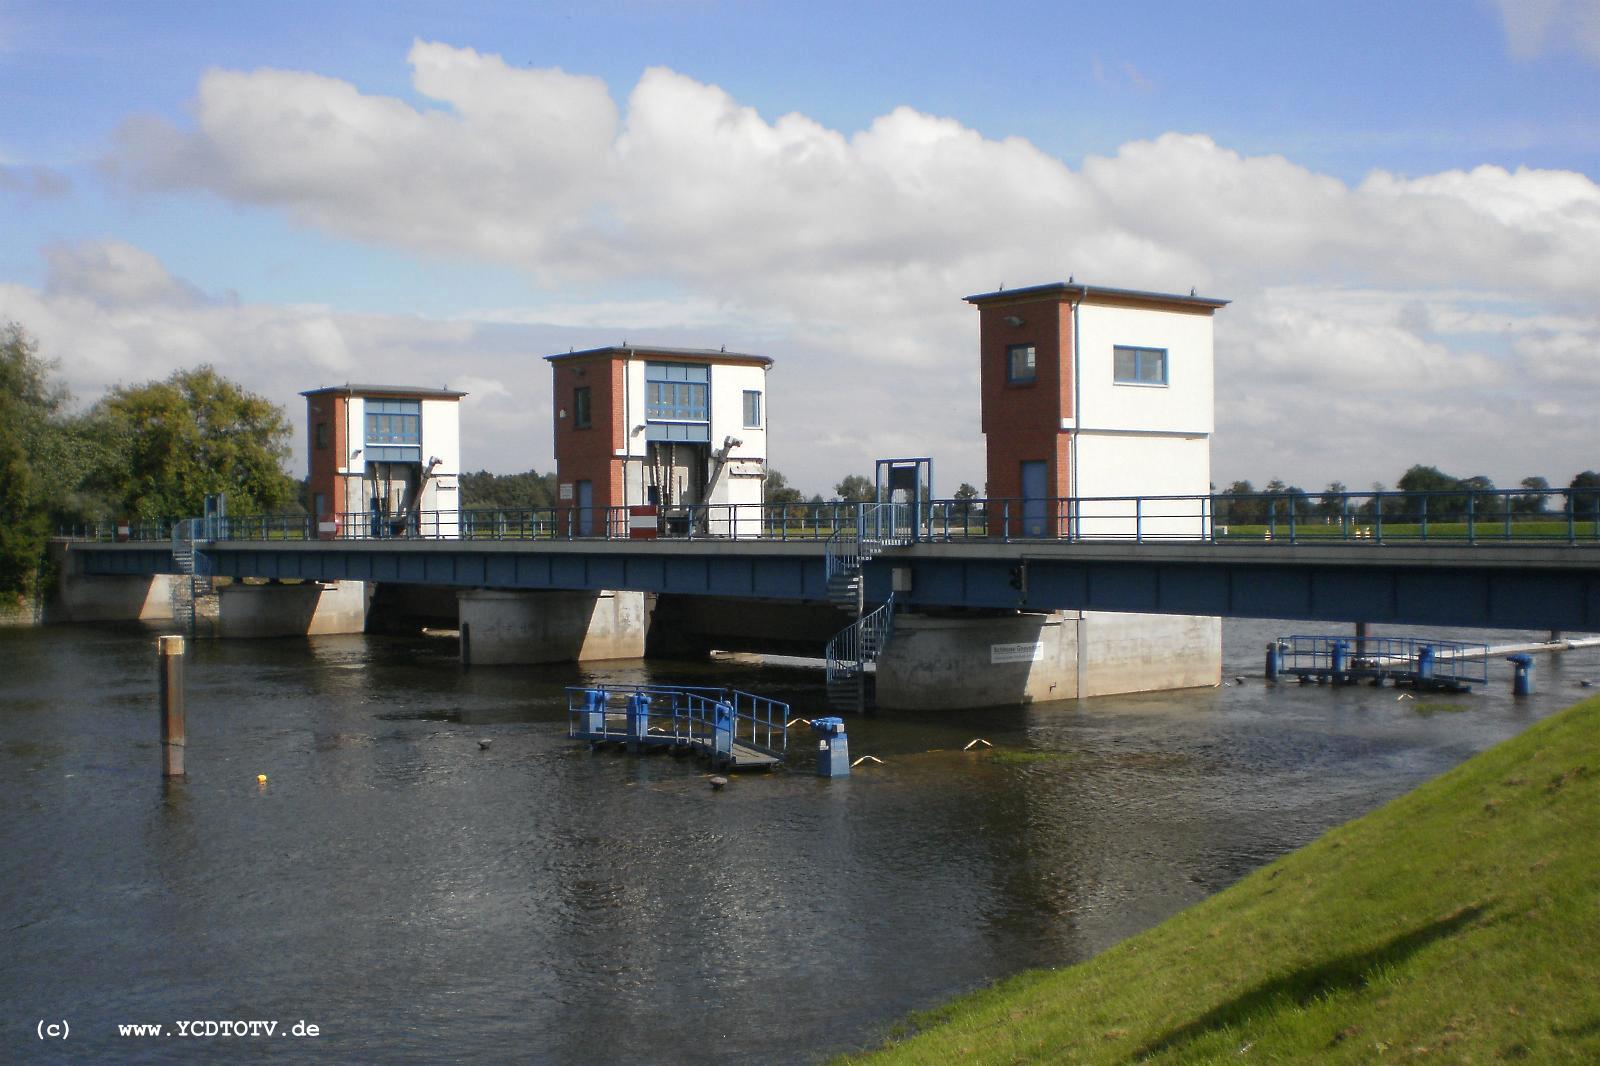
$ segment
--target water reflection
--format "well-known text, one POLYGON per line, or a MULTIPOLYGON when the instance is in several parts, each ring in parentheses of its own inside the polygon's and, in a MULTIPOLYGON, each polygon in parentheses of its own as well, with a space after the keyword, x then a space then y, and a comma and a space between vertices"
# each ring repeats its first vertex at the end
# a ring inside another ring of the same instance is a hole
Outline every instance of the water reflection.
MULTIPOLYGON (((851 720, 851 751, 885 759, 844 781, 820 781, 800 767, 711 791, 692 760, 594 754, 565 740, 566 683, 724 682, 790 700, 801 715, 825 706, 817 672, 738 665, 602 664, 589 668, 461 670, 444 644, 381 637, 195 644, 189 669, 190 779, 163 784, 155 735, 153 640, 137 631, 58 629, 0 633, 0 650, 15 667, 0 682, 0 799, 12 815, 0 830, 0 889, 9 951, 0 978, 6 1000, 73 1019, 78 1054, 159 1059, 161 1053, 111 1036, 115 1022, 213 1016, 315 1021, 328 1034, 316 1054, 401 1061, 514 1058, 548 1062, 803 1061, 867 1041, 905 1012, 1028 966, 1066 964, 1106 947, 1582 695, 1577 679, 1600 674, 1600 652, 1539 663, 1535 698, 1515 702, 1503 663, 1460 713, 1421 714, 1392 690, 1262 685, 1260 649, 1287 625, 1229 624, 1225 675, 1252 674, 1242 686, 960 713, 890 714, 851 720), (959 750, 981 736, 994 750, 959 750)), ((310 1055, 288 1043, 272 1055, 310 1055)))

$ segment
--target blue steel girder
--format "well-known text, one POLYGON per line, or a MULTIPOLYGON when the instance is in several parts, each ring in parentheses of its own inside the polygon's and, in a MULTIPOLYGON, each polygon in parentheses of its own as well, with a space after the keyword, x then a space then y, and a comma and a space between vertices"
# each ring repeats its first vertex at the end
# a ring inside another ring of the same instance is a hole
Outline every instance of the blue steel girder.
POLYGON ((821 542, 705 541, 644 542, 579 540, 559 541, 352 540, 317 542, 219 542, 204 548, 215 575, 285 579, 351 580, 498 589, 616 589, 663 593, 826 601, 827 594, 821 542))
POLYGON ((909 591, 896 592, 897 601, 911 607, 952 606, 1210 615, 1351 622, 1600 631, 1600 552, 1590 547, 1506 545, 1347 545, 1109 544, 1040 541, 1003 544, 922 544, 884 552, 866 565, 866 597, 881 603, 890 593, 894 568, 910 568, 909 591), (1012 588, 1016 568, 1026 564, 1025 591, 1012 588))
MULTIPOLYGON (((895 597, 908 607, 1027 608, 1211 615, 1377 623, 1600 631, 1600 546, 1497 544, 1468 545, 1127 543, 1035 541, 925 543, 887 550, 865 565, 866 597, 873 604, 888 600, 894 568, 910 569, 910 587, 895 597), (1013 569, 1026 563, 1026 594, 1012 588, 1013 569)), ((317 580, 360 580, 510 589, 627 589, 674 594, 827 601, 822 543, 789 541, 493 541, 393 540, 222 542, 201 546, 214 575, 317 580)), ((173 573, 177 570, 165 545, 77 543, 70 546, 85 574, 173 573)))

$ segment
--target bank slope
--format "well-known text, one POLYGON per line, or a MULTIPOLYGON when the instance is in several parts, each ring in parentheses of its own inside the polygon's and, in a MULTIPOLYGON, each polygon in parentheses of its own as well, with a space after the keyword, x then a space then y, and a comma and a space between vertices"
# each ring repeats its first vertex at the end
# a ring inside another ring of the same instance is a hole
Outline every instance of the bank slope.
POLYGON ((1600 701, 1598 697, 1568 709, 1362 818, 1344 825, 1142 935, 1068 970, 1026 973, 914 1020, 918 1033, 856 1060, 877 1063, 1318 1061, 1322 1062, 1459 1061, 1600 1062, 1600 701))

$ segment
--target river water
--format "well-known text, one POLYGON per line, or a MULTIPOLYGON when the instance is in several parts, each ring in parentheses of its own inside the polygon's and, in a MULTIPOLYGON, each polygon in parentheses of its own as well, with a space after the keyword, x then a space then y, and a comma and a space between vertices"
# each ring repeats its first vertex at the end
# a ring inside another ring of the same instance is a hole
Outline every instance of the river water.
MULTIPOLYGON (((809 732, 794 738, 792 770, 738 778, 716 793, 694 760, 592 752, 566 739, 563 685, 592 681, 724 684, 791 701, 797 715, 823 713, 820 671, 739 664, 613 663, 588 668, 460 668, 450 642, 370 636, 190 643, 188 779, 168 784, 159 775, 153 632, 132 626, 0 630, 0 1007, 0 1059, 151 1061, 253 1058, 413 1062, 802 1063, 875 1042, 901 1016, 1030 966, 1061 966, 1087 957, 1228 885, 1253 868, 1441 772, 1585 694, 1578 680, 1600 677, 1600 650, 1538 659, 1535 696, 1513 700, 1507 663, 1493 662, 1489 683, 1473 694, 1397 699, 1396 690, 1263 684, 1263 645, 1304 623, 1226 622, 1225 687, 957 713, 881 713, 849 721, 851 753, 884 759, 833 782, 809 774, 809 732), (118 1024, 276 1021, 275 1036, 118 1036, 118 1024), (973 737, 988 738, 998 755, 960 752, 973 737)), ((1454 633, 1457 637, 1525 639, 1527 634, 1454 633)))

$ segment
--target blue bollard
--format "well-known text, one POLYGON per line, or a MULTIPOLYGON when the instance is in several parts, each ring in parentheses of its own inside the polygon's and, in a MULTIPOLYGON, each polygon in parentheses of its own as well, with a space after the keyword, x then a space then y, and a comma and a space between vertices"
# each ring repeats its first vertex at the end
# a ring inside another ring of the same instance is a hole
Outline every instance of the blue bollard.
POLYGON ((847 736, 843 719, 839 717, 820 717, 812 720, 811 726, 819 736, 817 759, 817 775, 830 778, 850 775, 850 765, 847 736))
POLYGON ((642 746, 642 742, 648 737, 650 697, 643 693, 634 693, 628 698, 627 709, 629 744, 631 750, 638 751, 642 746))
POLYGON ((1276 641, 1272 641, 1267 647, 1265 667, 1265 676, 1267 681, 1276 681, 1282 668, 1282 645, 1276 641))
POLYGON ((1348 669, 1349 651, 1350 647, 1349 642, 1342 640, 1333 641, 1331 656, 1331 664, 1332 680, 1337 683, 1345 680, 1348 669))
POLYGON ((608 694, 604 689, 587 689, 585 693, 585 708, 583 714, 583 734, 589 738, 603 738, 605 731, 605 716, 608 694))
POLYGON ((718 702, 714 708, 714 729, 712 758, 713 764, 720 767, 732 762, 732 747, 734 727, 734 709, 728 702, 718 702))
POLYGON ((1514 663, 1513 696, 1530 696, 1532 691, 1531 680, 1531 672, 1534 658, 1529 654, 1519 653, 1507 657, 1507 661, 1514 663))
POLYGON ((1421 645, 1418 650, 1417 663, 1417 681, 1422 682, 1432 681, 1434 675, 1435 660, 1436 654, 1435 649, 1429 645, 1421 645))

